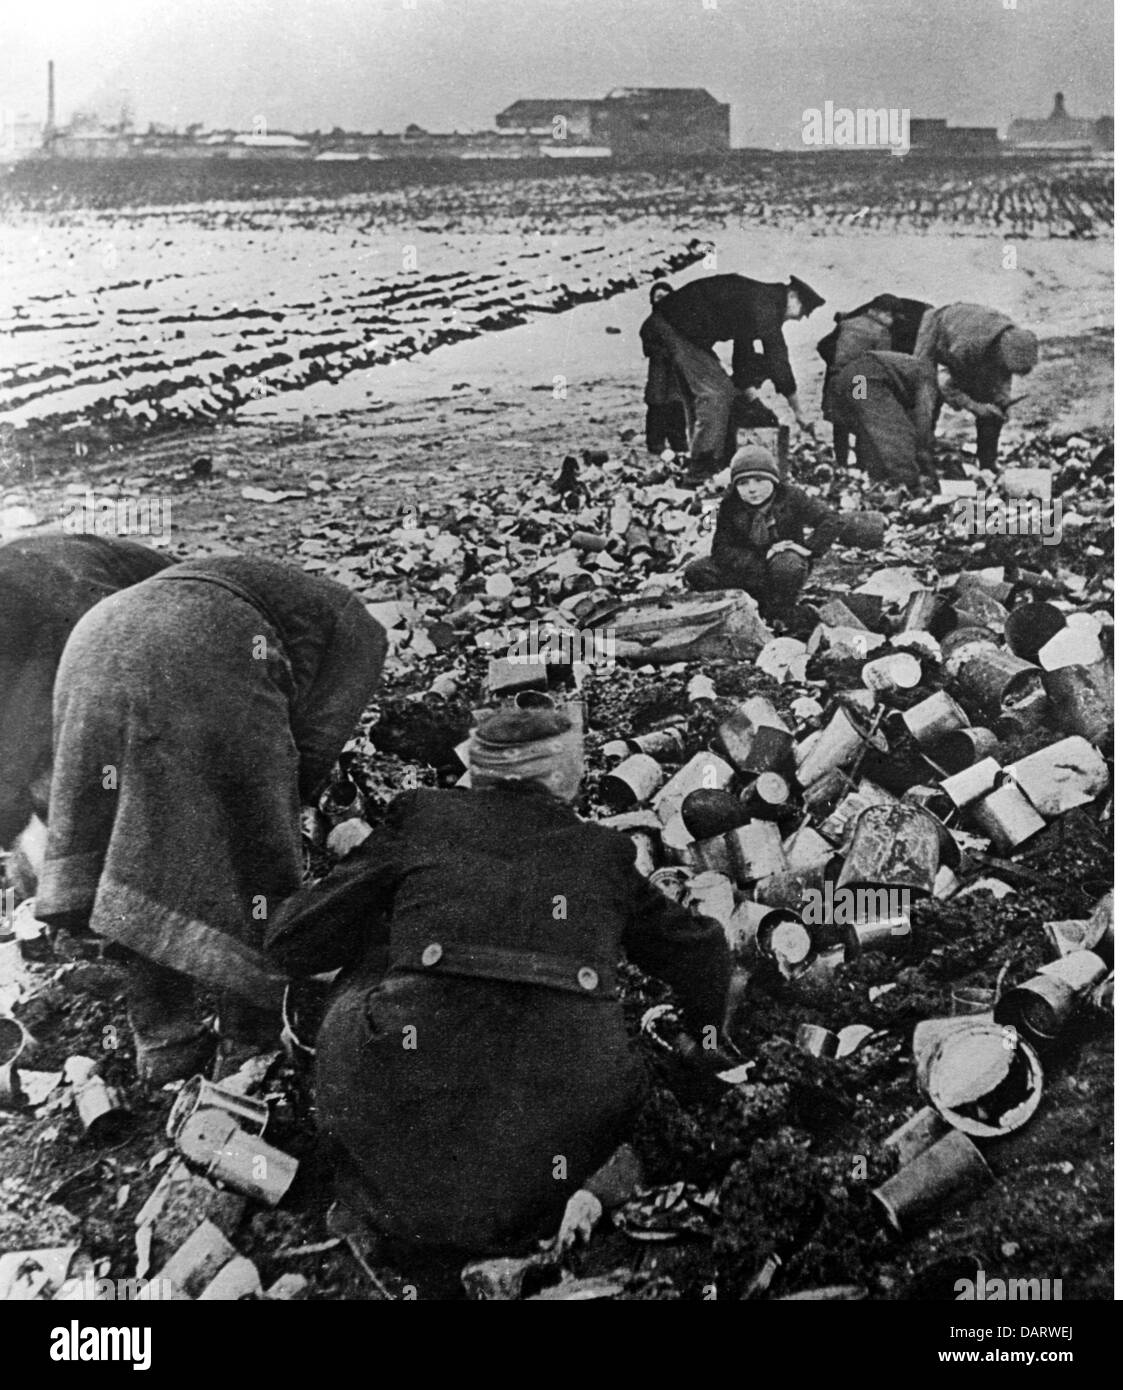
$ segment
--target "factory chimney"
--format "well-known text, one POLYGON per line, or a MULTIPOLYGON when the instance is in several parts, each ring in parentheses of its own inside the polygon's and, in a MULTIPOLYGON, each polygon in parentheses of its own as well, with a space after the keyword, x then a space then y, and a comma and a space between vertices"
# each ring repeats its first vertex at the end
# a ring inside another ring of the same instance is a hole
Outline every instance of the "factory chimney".
POLYGON ((54 66, 53 60, 48 60, 48 67, 47 116, 45 133, 49 135, 53 133, 55 128, 55 89, 54 66))
POLYGON ((1055 93, 1054 106, 1050 119, 1055 120, 1060 120, 1067 119, 1067 113, 1065 106, 1063 93, 1055 93))

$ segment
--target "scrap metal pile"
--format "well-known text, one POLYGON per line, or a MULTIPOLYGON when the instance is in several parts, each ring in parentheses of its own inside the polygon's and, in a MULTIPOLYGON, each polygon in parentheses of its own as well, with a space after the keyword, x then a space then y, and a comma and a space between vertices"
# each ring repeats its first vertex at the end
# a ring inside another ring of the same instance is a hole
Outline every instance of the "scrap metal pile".
MULTIPOLYGON (((585 731, 590 770, 580 812, 632 837, 637 867, 667 894, 721 923, 734 954, 739 1003, 725 1036, 700 1043, 681 1033, 668 989, 627 968, 624 1002, 657 1085, 634 1140, 648 1181, 583 1255, 470 1267, 464 1281, 472 1297, 691 1297, 712 1286, 724 1297, 917 1296, 918 1264, 971 1238, 970 1198, 997 1179, 1012 1204, 989 1215, 1002 1250, 1017 1250, 1019 1185, 1034 1163, 1024 1147, 1082 1047, 1111 1014, 1113 988, 1110 877, 1112 736, 1110 466, 1098 441, 1078 439, 1027 445, 1016 462, 1046 467, 1066 525, 1058 545, 1019 535, 966 540, 945 523, 961 484, 998 485, 963 459, 942 495, 903 505, 824 465, 811 442, 794 451, 791 473, 846 513, 851 542, 817 567, 802 598, 815 610, 806 638, 770 632, 744 593, 683 594, 676 574, 709 543, 718 490, 687 491, 629 450, 565 459, 559 474, 517 489, 465 489, 453 503, 419 501, 357 535, 329 495, 302 529, 301 563, 360 590, 392 641, 383 689, 304 830, 312 875, 362 840, 394 793, 422 784, 451 786, 464 778, 463 746, 475 712, 506 701, 561 707, 585 731), (933 1233, 947 1220, 959 1233, 946 1248, 933 1233)), ((181 1297, 215 1297, 214 1279, 260 1297, 264 1280, 229 1242, 250 1201, 266 1212, 281 1205, 298 1166, 280 1144, 266 1181, 237 1156, 311 1125, 298 1097, 315 1035, 292 1009, 285 1022, 290 1057, 246 1080, 241 1096, 199 1082, 179 1094, 167 1123, 176 1159, 134 1219, 138 1272, 159 1269, 181 1297)), ((291 1224, 254 1223, 255 1261, 277 1271, 276 1244, 315 1259, 334 1246, 291 1224)), ((29 1113, 63 1115, 92 1078, 89 1070, 38 1088, 29 1113)), ((16 1028, 0 1061, 12 1105, 26 1036, 19 985, 5 1008, 16 1028)), ((382 1297, 398 1294, 394 1273, 362 1264, 382 1297)), ((1011 467, 1002 482, 1008 492, 1026 481, 1011 467)), ((270 1294, 301 1292, 297 1277, 270 1294)))

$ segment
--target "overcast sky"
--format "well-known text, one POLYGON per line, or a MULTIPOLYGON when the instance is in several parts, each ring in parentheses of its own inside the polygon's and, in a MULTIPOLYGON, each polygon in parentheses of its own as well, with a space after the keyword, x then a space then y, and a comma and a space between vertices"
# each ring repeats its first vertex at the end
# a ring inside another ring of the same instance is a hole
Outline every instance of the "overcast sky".
POLYGON ((947 116, 953 123, 1004 126, 1013 115, 1047 115, 1054 90, 1064 90, 1071 115, 1112 114, 1112 0, 0 0, 0 107, 44 116, 47 58, 56 61, 59 120, 81 106, 112 114, 127 91, 137 120, 247 129, 261 116, 270 130, 399 129, 412 120, 432 130, 487 127, 497 111, 519 97, 598 97, 614 86, 703 86, 731 105, 734 144, 798 146, 802 111, 831 99, 836 106, 909 108, 913 116, 947 116))

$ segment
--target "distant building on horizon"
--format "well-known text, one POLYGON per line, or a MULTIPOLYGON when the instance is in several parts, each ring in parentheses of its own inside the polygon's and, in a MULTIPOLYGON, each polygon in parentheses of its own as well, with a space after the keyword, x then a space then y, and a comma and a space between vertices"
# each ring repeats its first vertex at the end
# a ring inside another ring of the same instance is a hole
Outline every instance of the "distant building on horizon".
POLYGON ((1063 92, 1056 92, 1053 109, 1047 118, 1018 118, 1012 121, 1006 135, 1006 143, 1022 153, 1037 153, 1051 155, 1086 155, 1113 151, 1113 117, 1105 116, 1097 119, 1071 117, 1066 111, 1063 92))
POLYGON ((912 118, 909 122, 909 152, 954 157, 975 157, 998 156, 1002 151, 996 127, 950 127, 946 119, 912 118))
POLYGON ((550 145, 596 147, 621 158, 663 155, 696 156, 730 151, 730 105, 718 102, 705 88, 644 88, 618 87, 599 99, 519 99, 494 117, 498 130, 535 136, 543 140, 542 153, 550 153, 550 145))

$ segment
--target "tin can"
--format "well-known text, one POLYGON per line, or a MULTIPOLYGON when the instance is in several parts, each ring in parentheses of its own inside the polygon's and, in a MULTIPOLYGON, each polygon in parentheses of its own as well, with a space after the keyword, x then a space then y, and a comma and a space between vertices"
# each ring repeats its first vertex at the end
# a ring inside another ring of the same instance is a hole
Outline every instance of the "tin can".
POLYGON ((997 635, 984 627, 958 627, 941 640, 941 650, 944 660, 945 670, 949 678, 956 680, 962 667, 967 661, 989 648, 997 645, 997 635))
POLYGON ((901 718, 907 730, 921 748, 931 747, 956 729, 969 727, 970 722, 966 714, 954 699, 944 691, 938 691, 902 713, 901 718))
POLYGON ((694 839, 687 830, 680 814, 676 814, 663 826, 660 837, 663 858, 671 864, 686 865, 690 863, 690 852, 694 839))
POLYGON ((995 1000, 994 990, 968 986, 958 986, 951 991, 952 1014, 956 1016, 966 1016, 992 1013, 995 1000))
POLYGON ((1017 786, 1012 783, 1006 783, 977 802, 973 808, 973 815, 977 823, 990 837, 1001 853, 1009 853, 1044 828, 1046 823, 1017 786))
POLYGON ((1040 648, 1067 625, 1066 616, 1051 603, 1034 601, 1019 605, 1010 612, 1005 623, 1005 634, 1007 645, 1016 656, 1027 661, 1036 662, 1040 648))
POLYGON ((671 777, 659 792, 654 804, 656 812, 665 825, 680 811, 682 802, 691 791, 703 789, 725 789, 733 779, 734 769, 720 757, 708 751, 702 751, 697 754, 671 777))
POLYGON ((688 867, 675 865, 657 869, 648 876, 648 881, 672 901, 681 904, 686 897, 688 886, 693 875, 688 867))
POLYGON ((1056 724, 1063 732, 1080 735, 1098 747, 1108 742, 1113 733, 1114 691, 1113 663, 1105 658, 1091 665, 1071 665, 1044 672, 1042 679, 1044 689, 1051 706, 1056 724))
POLYGON ((734 860, 729 839, 726 835, 718 835, 702 840, 693 840, 687 849, 687 863, 698 874, 714 872, 731 879, 735 876, 734 860))
POLYGON ((872 1194, 890 1228, 899 1235, 917 1228, 954 1198, 971 1194, 994 1181, 993 1175, 979 1150, 967 1135, 955 1128, 912 1159, 872 1194))
POLYGON ((666 728, 653 730, 647 733, 633 737, 628 741, 630 746, 635 752, 645 754, 662 762, 677 763, 685 757, 685 747, 682 727, 672 726, 666 728))
POLYGON ((197 1111, 186 1119, 180 1130, 177 1143, 185 1158, 199 1166, 208 1178, 269 1206, 277 1206, 291 1185, 298 1169, 297 1160, 241 1129, 236 1119, 224 1111, 210 1109, 197 1111))
POLYGON ((1044 1091, 1044 1072, 1036 1053, 1023 1038, 1014 1037, 1001 1021, 984 1012, 943 1021, 951 1025, 918 1064, 918 1082, 924 1095, 950 1125, 976 1138, 997 1138, 1021 1128, 1036 1112, 1044 1091))
POLYGON ((931 631, 944 606, 940 597, 934 590, 920 589, 911 594, 905 604, 900 624, 900 631, 931 631))
POLYGON ((628 757, 605 776, 602 783, 602 794, 605 800, 616 809, 645 803, 657 792, 664 780, 665 776, 662 766, 651 756, 644 754, 634 754, 628 757))
POLYGON ((867 688, 877 694, 893 694, 914 688, 920 683, 922 672, 920 663, 914 656, 904 652, 898 652, 870 661, 862 668, 861 679, 867 688))
POLYGON ((734 878, 741 885, 786 871, 787 864, 779 829, 773 821, 753 820, 726 835, 731 858, 734 878))
POLYGON ((1094 800, 1108 786, 1109 770, 1103 755, 1081 736, 1071 736, 1009 764, 1006 771, 1040 816, 1054 818, 1094 800))
POLYGON ((973 588, 958 597, 954 605, 954 610, 960 627, 983 627, 996 634, 1004 632, 1007 611, 1002 602, 982 588, 973 588))
POLYGON ((984 757, 980 761, 945 779, 939 784, 940 788, 957 809, 961 810, 979 800, 994 790, 1002 774, 1002 768, 994 757, 984 757))
POLYGON ((794 740, 793 734, 770 701, 762 697, 751 697, 738 706, 719 727, 717 737, 718 744, 731 764, 740 771, 760 773, 772 771, 783 765, 790 755, 794 740))
POLYGON ((735 906, 734 885, 730 878, 718 871, 705 871, 694 876, 687 885, 684 905, 696 915, 710 917, 727 927, 733 915, 735 906))
POLYGON ((992 717, 998 717, 1010 706, 1019 704, 1042 689, 1041 669, 1003 649, 994 646, 971 657, 960 669, 957 678, 959 689, 992 717))
POLYGON ((802 787, 809 787, 830 771, 848 765, 865 744, 865 737, 848 712, 841 708, 836 710, 826 727, 818 734, 803 760, 797 766, 797 779, 802 787))
POLYGON ((932 750, 932 757, 948 774, 955 774, 966 770, 985 758, 993 758, 999 748, 999 739, 991 730, 983 726, 969 726, 947 734, 932 750))
POLYGON ((883 1146, 895 1153, 901 1166, 905 1165, 952 1129, 945 1120, 932 1106, 926 1106, 908 1118, 883 1141, 883 1146))
POLYGON ((198 1075, 185 1082, 172 1107, 167 1120, 166 1135, 175 1141, 188 1118, 199 1110, 210 1109, 220 1111, 232 1117, 248 1133, 254 1136, 263 1134, 269 1120, 269 1107, 264 1101, 230 1092, 198 1075))

